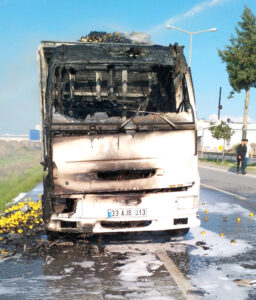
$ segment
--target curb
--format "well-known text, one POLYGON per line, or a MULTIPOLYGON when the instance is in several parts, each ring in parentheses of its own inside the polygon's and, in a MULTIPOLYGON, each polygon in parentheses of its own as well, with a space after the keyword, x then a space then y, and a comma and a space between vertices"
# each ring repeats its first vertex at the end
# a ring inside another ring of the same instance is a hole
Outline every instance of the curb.
MULTIPOLYGON (((233 166, 225 166, 217 165, 205 162, 202 162, 198 161, 198 165, 200 168, 200 166, 209 168, 214 169, 225 171, 229 171, 231 173, 236 174, 236 168, 233 166)), ((256 176, 256 170, 248 170, 246 169, 247 174, 254 176, 256 176)))

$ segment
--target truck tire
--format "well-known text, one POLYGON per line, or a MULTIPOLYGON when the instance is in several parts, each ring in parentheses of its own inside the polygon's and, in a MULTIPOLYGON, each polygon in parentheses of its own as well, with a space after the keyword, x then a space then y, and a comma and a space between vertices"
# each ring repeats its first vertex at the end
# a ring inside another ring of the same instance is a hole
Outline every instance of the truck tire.
POLYGON ((171 234, 174 236, 181 237, 185 235, 189 232, 190 228, 185 228, 181 229, 171 230, 171 234))
POLYGON ((49 175, 47 175, 44 179, 44 183, 43 181, 44 187, 44 193, 42 197, 42 203, 43 219, 45 223, 48 223, 49 221, 49 219, 52 213, 52 206, 50 200, 50 195, 49 190, 50 186, 49 181, 49 175))
POLYGON ((59 239, 60 238, 60 234, 57 232, 47 230, 46 233, 48 241, 53 242, 59 239))

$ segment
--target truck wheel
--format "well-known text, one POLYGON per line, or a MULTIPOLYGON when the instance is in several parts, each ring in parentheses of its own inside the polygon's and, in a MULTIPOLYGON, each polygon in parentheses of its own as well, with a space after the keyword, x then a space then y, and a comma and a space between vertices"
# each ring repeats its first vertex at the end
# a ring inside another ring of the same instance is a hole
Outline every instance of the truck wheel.
POLYGON ((45 223, 47 223, 53 211, 52 210, 52 205, 50 199, 50 188, 49 179, 49 175, 47 175, 44 179, 44 183, 43 181, 44 187, 44 193, 42 197, 42 203, 43 219, 45 223))
POLYGON ((178 229, 170 231, 172 232, 172 235, 179 237, 181 237, 185 235, 189 232, 190 228, 185 228, 181 229, 178 229))
POLYGON ((57 232, 55 232, 47 230, 46 232, 48 241, 52 242, 58 240, 60 238, 60 234, 57 232))

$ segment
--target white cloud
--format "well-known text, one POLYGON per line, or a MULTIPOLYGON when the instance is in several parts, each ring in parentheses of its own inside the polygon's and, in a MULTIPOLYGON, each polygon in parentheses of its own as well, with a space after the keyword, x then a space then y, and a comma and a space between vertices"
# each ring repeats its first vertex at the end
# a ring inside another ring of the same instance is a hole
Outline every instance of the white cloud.
MULTIPOLYGON (((226 122, 228 118, 232 121, 230 122, 237 122, 242 123, 243 121, 243 116, 234 116, 224 115, 226 116, 221 116, 221 118, 220 119, 226 122)), ((217 121, 218 119, 218 115, 216 114, 212 114, 207 118, 211 121, 217 121)), ((250 117, 248 117, 248 123, 255 123, 256 121, 250 117)))
POLYGON ((230 0, 208 0, 196 5, 189 10, 184 13, 180 15, 175 16, 170 18, 166 21, 163 23, 156 26, 150 30, 148 31, 152 34, 154 34, 165 29, 166 27, 166 25, 172 25, 176 23, 184 20, 184 19, 192 17, 207 9, 219 4, 223 4, 225 2, 230 0))

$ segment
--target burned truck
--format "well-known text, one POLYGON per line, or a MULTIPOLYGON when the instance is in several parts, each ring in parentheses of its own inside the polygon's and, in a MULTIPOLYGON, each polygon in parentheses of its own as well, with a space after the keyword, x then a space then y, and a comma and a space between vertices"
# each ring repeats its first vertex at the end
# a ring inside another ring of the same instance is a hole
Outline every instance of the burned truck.
POLYGON ((167 46, 129 42, 67 42, 43 41, 38 50, 43 157, 44 175, 44 193, 42 197, 43 216, 46 228, 50 232, 82 233, 88 236, 95 234, 127 232, 173 230, 181 234, 187 233, 190 227, 199 225, 197 214, 199 191, 199 180, 197 160, 197 120, 194 93, 190 69, 186 63, 182 47, 176 44, 167 46))

